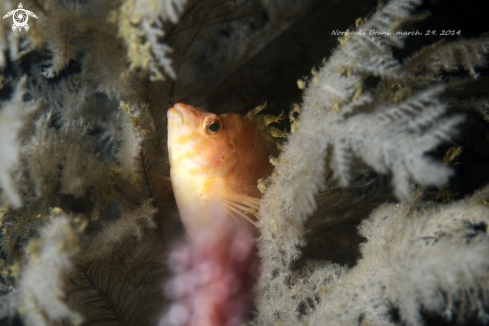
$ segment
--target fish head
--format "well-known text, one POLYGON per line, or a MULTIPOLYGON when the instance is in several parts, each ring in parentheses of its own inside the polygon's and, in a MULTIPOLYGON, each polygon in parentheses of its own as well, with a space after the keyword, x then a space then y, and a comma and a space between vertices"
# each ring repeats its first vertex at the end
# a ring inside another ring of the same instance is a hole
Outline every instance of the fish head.
POLYGON ((171 169, 184 169, 188 175, 203 175, 207 177, 222 177, 232 173, 238 164, 249 159, 251 153, 246 153, 249 147, 242 143, 254 132, 244 116, 233 114, 223 114, 219 115, 188 105, 178 103, 168 110, 168 145, 171 169))
POLYGON ((216 224, 219 218, 245 217, 237 222, 240 227, 250 227, 258 207, 258 201, 261 195, 257 187, 257 181, 269 175, 273 169, 268 158, 272 152, 270 147, 255 121, 246 116, 230 113, 218 115, 193 106, 178 103, 168 110, 168 144, 171 182, 181 219, 190 236, 195 239, 200 233, 211 238, 216 236, 216 230, 220 228, 216 224))

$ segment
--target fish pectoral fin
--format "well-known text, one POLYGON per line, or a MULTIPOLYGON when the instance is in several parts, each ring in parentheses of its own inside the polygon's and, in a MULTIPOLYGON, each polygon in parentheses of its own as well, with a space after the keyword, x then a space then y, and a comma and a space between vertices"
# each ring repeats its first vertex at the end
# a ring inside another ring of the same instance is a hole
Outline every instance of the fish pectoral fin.
POLYGON ((227 189, 224 193, 220 195, 217 201, 220 205, 227 209, 231 216, 244 218, 254 225, 259 218, 258 211, 261 194, 256 186, 244 185, 232 185, 227 187, 227 189))

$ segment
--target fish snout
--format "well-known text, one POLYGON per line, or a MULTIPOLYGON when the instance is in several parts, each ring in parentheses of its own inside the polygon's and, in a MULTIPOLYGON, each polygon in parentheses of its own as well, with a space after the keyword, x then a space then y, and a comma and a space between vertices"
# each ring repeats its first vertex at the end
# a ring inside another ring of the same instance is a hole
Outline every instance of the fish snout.
POLYGON ((173 107, 169 109, 167 113, 168 121, 175 123, 179 123, 181 124, 193 121, 200 118, 207 113, 204 109, 200 108, 193 107, 193 106, 181 103, 176 103, 173 107))
POLYGON ((179 103, 177 103, 171 108, 167 111, 167 117, 169 121, 180 123, 183 123, 185 119, 184 116, 184 109, 185 109, 183 105, 179 103))

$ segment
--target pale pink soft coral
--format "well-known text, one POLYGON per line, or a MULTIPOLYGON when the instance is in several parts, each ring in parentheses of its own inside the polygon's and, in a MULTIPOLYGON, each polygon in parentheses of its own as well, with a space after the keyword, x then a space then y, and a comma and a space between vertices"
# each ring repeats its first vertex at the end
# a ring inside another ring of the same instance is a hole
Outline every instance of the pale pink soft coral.
POLYGON ((159 326, 234 326, 240 325, 253 306, 253 300, 251 290, 253 282, 258 272, 258 264, 252 236, 247 230, 237 230, 226 223, 220 223, 215 237, 211 240, 207 237, 193 242, 189 240, 175 245, 169 257, 169 265, 174 275, 166 285, 165 292, 173 301, 166 313, 160 320, 159 326))

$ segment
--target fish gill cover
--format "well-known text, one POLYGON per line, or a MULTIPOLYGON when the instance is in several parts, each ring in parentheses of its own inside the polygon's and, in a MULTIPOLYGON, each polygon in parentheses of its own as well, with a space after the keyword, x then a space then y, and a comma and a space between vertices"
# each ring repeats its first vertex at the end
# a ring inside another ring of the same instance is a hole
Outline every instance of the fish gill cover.
MULTIPOLYGON (((394 0, 378 4, 374 1, 264 0, 205 1, 163 0, 27 0, 22 7, 39 18, 28 20, 29 30, 14 28, 12 15, 0 20, 0 323, 19 325, 226 325, 388 325, 489 324, 489 281, 489 211, 488 72, 489 44, 486 2, 394 0), (167 110, 176 103, 185 103, 218 114, 231 112, 243 114, 266 101, 268 117, 288 116, 288 121, 272 130, 278 134, 288 130, 277 157, 272 156, 273 174, 256 182, 261 196, 255 216, 256 252, 237 230, 220 229, 227 245, 211 250, 212 242, 196 246, 186 238, 169 181, 167 110), (201 305, 193 298, 206 298, 213 304, 201 305)), ((19 3, 9 0, 0 2, 2 16, 20 7, 19 3)))

